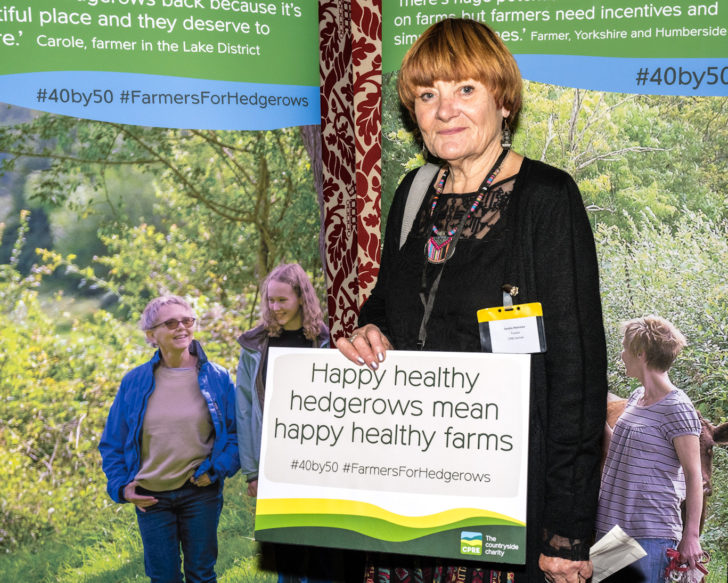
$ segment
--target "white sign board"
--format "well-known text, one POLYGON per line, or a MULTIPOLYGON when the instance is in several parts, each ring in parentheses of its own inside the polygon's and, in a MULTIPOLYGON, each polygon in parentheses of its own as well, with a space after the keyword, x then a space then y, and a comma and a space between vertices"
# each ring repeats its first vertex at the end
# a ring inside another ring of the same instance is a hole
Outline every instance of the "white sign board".
POLYGON ((265 402, 256 523, 257 540, 284 542, 478 560, 519 563, 525 562, 525 538, 530 362, 529 355, 391 351, 377 371, 351 364, 337 350, 287 349, 270 349, 265 402))

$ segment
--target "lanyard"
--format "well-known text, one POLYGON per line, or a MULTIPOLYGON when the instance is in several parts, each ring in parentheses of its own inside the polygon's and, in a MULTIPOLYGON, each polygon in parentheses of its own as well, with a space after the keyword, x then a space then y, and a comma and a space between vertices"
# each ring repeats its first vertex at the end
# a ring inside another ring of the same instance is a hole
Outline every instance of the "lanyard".
MULTIPOLYGON (((427 337, 427 324, 431 315, 445 263, 449 259, 454 255, 457 243, 462 234, 464 225, 471 212, 464 212, 456 232, 453 235, 452 241, 449 243, 451 250, 445 259, 439 263, 439 268, 428 294, 427 289, 426 276, 428 260, 426 258, 422 271, 420 298, 424 307, 424 311, 419 330, 417 346, 419 350, 423 350, 425 346, 427 337)), ((504 148, 491 169, 486 176, 478 190, 485 194, 490 189, 494 176, 498 171, 509 150, 504 148)))

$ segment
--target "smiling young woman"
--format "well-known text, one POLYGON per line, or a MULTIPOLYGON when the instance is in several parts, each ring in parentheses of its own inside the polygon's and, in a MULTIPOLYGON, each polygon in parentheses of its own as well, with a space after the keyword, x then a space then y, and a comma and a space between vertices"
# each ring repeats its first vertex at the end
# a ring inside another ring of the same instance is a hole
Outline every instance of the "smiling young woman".
POLYGON ((267 275, 261 286, 261 318, 259 324, 239 337, 238 341, 242 348, 239 361, 236 380, 238 408, 238 429, 239 449, 242 467, 248 483, 248 495, 257 496, 257 482, 268 351, 271 346, 284 347, 329 347, 329 331, 324 323, 321 307, 310 279, 298 263, 280 264, 267 275))
MULTIPOLYGON (((241 466, 248 483, 247 492, 249 496, 258 496, 258 475, 268 352, 270 347, 307 348, 329 347, 329 331, 323 320, 321 307, 310 279, 298 263, 280 264, 266 277, 261 286, 261 316, 259 324, 238 338, 241 348, 236 380, 238 437, 241 466)), ((274 563, 271 567, 279 572, 279 582, 308 580, 313 583, 320 580, 331 581, 335 561, 333 552, 296 545, 271 545, 265 546, 264 557, 274 563)))
POLYGON ((303 298, 300 297, 292 285, 283 281, 273 279, 268 283, 267 290, 267 299, 269 311, 283 330, 291 331, 301 329, 303 324, 303 298))

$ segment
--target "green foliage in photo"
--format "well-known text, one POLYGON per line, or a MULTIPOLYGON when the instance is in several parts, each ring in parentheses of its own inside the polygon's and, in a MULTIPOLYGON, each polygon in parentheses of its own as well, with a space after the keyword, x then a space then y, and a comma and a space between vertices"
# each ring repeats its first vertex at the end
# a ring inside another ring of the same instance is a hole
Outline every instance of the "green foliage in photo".
POLYGON ((94 268, 94 274, 111 284, 107 291, 133 313, 138 307, 133 302, 144 302, 163 291, 184 290, 193 287, 225 305, 233 305, 244 292, 253 298, 259 281, 280 261, 298 261, 309 273, 322 271, 317 240, 320 228, 318 196, 313 181, 312 165, 319 154, 307 151, 302 134, 309 128, 289 128, 261 132, 184 130, 130 126, 40 113, 18 123, 0 126, 0 172, 14 172, 26 158, 46 160, 46 165, 34 171, 26 199, 52 209, 51 230, 58 234, 59 244, 52 250, 73 256, 79 268, 94 268), (157 257, 156 265, 141 269, 139 261, 157 257), (184 281, 176 282, 177 275, 187 266, 184 281))
MULTIPOLYGON (((672 225, 680 223, 683 209, 699 210, 712 220, 728 217, 726 157, 728 107, 723 98, 693 98, 633 95, 580 90, 524 81, 524 102, 514 134, 513 149, 530 158, 543 161, 568 171, 577 181, 594 224, 602 223, 628 228, 628 217, 637 218, 646 208, 662 222, 672 225)), ((383 79, 383 171, 382 210, 386 214, 397 185, 406 172, 424 163, 422 144, 407 113, 397 106, 396 75, 390 74, 383 79)))
MULTIPOLYGON (((686 391, 702 414, 716 424, 728 420, 728 201, 725 194, 728 190, 728 103, 725 98, 716 98, 628 95, 559 87, 524 81, 524 103, 514 135, 513 149, 527 156, 567 170, 577 181, 593 226, 600 260, 602 298, 608 345, 610 390, 625 397, 635 388, 632 381, 626 377, 619 356, 621 349, 620 322, 653 312, 671 320, 686 334, 689 344, 670 373, 674 383, 686 391)), ((397 106, 396 75, 390 73, 383 78, 383 180, 382 201, 383 225, 397 185, 407 172, 425 162, 422 145, 408 115, 397 106)), ((716 447, 713 487, 703 539, 708 548, 724 558, 719 571, 725 574, 725 551, 728 547, 728 531, 725 527, 728 502, 726 451, 716 447)))
MULTIPOLYGON (((258 319, 258 280, 279 261, 299 261, 312 277, 322 300, 325 293, 318 243, 320 216, 310 154, 298 128, 268 132, 214 132, 142 128, 41 114, 19 116, 12 107, 0 123, 1 171, 17 180, 0 192, 5 227, 0 264, 0 453, 7 466, 0 488, 0 580, 101 583, 144 580, 141 546, 131 507, 110 502, 96 447, 108 410, 123 374, 152 354, 135 322, 148 298, 169 291, 190 299, 200 322, 196 334, 213 360, 234 371, 239 351, 235 338, 258 319), (43 212, 52 237, 39 239, 32 220, 43 212)), ((525 106, 514 138, 514 150, 570 171, 578 182, 593 225, 599 253, 611 390, 625 397, 633 388, 619 361, 620 321, 655 312, 676 322, 690 342, 672 370, 673 381, 690 395, 700 412, 716 424, 728 418, 728 163, 728 103, 725 99, 639 96, 577 90, 526 82, 525 106)), ((257 569, 259 549, 252 540, 253 506, 239 475, 227 482, 220 531, 219 581, 273 581, 275 576, 257 569)), ((425 161, 411 122, 401 117, 392 74, 383 80, 383 224, 400 177, 425 161)), ((728 450, 715 448, 713 492, 702 541, 714 558, 711 570, 724 574, 728 543, 728 450)))

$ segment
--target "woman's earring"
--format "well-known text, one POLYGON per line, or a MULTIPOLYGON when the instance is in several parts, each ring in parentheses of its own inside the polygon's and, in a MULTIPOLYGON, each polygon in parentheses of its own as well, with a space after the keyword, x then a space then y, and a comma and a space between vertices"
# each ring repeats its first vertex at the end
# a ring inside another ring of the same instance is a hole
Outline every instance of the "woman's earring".
POLYGON ((506 149, 510 149, 512 145, 512 134, 507 120, 504 116, 502 124, 502 129, 501 146, 506 149))

